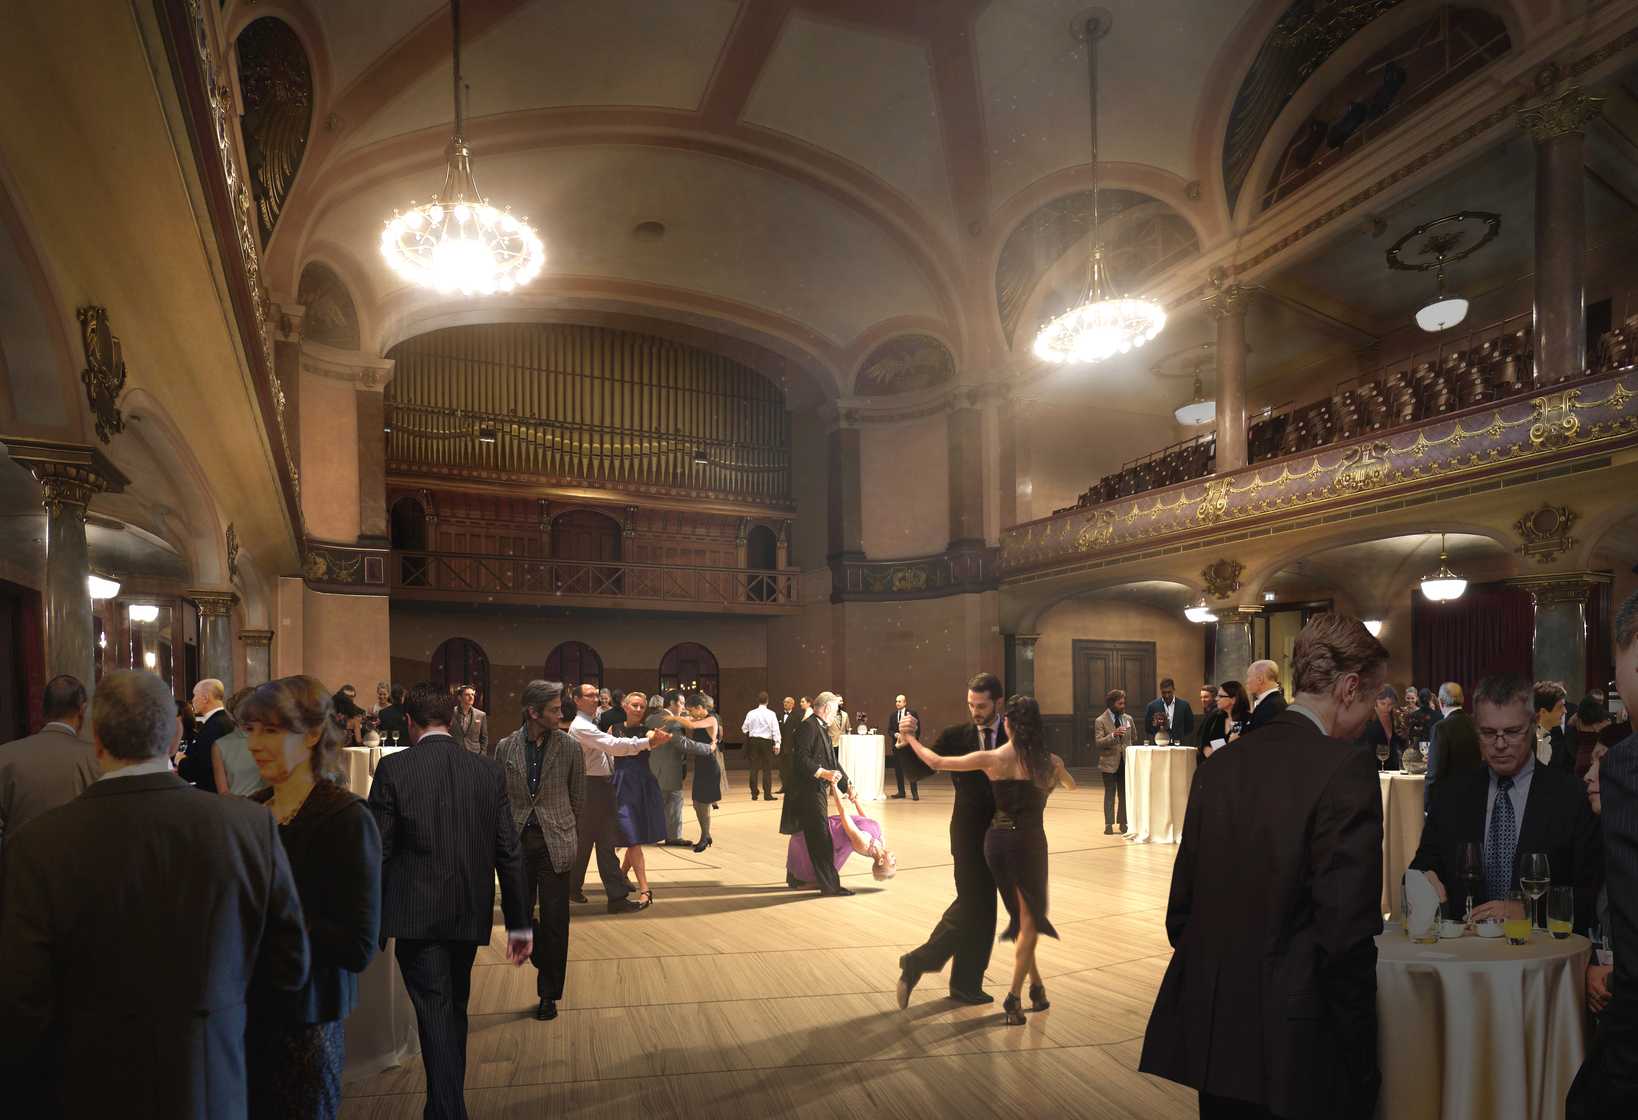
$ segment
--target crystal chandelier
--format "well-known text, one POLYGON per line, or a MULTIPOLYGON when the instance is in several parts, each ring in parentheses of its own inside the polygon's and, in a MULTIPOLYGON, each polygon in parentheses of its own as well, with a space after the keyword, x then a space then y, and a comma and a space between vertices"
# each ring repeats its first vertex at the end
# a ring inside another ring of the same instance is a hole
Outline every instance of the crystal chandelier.
POLYGON ((1097 42, 1109 29, 1109 22, 1095 15, 1074 31, 1087 42, 1091 131, 1092 203, 1092 250, 1086 280, 1076 305, 1046 325, 1035 340, 1034 351, 1039 358, 1056 363, 1098 361, 1154 339, 1166 325, 1166 314, 1157 304, 1142 299, 1104 298, 1105 291, 1113 292, 1098 234, 1098 87, 1097 42))
POLYGON ((432 202, 412 206, 402 215, 396 209, 382 232, 382 253, 391 267, 407 280, 443 293, 490 294, 528 283, 541 269, 544 258, 544 244, 528 223, 494 207, 477 190, 470 166, 470 151, 462 135, 463 118, 461 92, 459 0, 451 0, 455 106, 453 137, 445 152, 448 165, 443 187, 432 202))
POLYGON ((1424 577, 1420 582, 1420 589, 1425 597, 1434 602, 1445 602, 1459 598, 1466 591, 1467 581, 1448 569, 1448 561, 1445 543, 1445 535, 1441 534, 1440 566, 1437 572, 1424 577))

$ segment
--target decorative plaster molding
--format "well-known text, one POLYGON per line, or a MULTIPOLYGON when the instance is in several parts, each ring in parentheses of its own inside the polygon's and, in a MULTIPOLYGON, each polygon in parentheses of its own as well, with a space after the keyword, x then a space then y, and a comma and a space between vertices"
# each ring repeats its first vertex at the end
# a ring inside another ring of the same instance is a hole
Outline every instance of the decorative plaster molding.
POLYGON ((121 493, 130 482, 94 444, 63 443, 20 437, 5 437, 4 444, 11 460, 30 471, 42 487, 43 504, 53 517, 67 510, 83 520, 90 498, 100 492, 121 493))
POLYGON ((1240 577, 1244 570, 1244 566, 1240 561, 1221 559, 1203 570, 1201 574, 1206 592, 1220 600, 1226 600, 1241 588, 1240 577))
POLYGON ((1213 319, 1217 320, 1229 315, 1244 315, 1249 309, 1255 295, 1255 289, 1235 283, 1228 283, 1201 301, 1213 319))
POLYGON ((1530 133, 1535 143, 1540 144, 1561 135, 1583 133, 1587 123, 1601 115, 1603 104, 1607 99, 1602 97, 1587 97, 1577 85, 1555 99, 1539 105, 1519 110, 1518 121, 1520 126, 1530 133))
POLYGON ((186 598, 194 602, 201 619, 220 618, 230 617, 232 609, 239 601, 238 596, 230 590, 190 589, 184 593, 186 598))
POLYGON ((1547 564, 1576 545, 1578 540, 1569 533, 1580 514, 1566 507, 1544 503, 1539 509, 1524 513, 1515 524, 1515 528, 1524 543, 1514 552, 1536 559, 1540 564, 1547 564))
POLYGON ((377 358, 362 351, 346 351, 303 340, 300 346, 300 367, 303 374, 312 377, 346 383, 362 390, 384 391, 386 384, 391 381, 396 363, 394 359, 377 358))
POLYGON ((247 647, 258 648, 268 648, 274 636, 274 631, 270 629, 246 629, 239 632, 238 637, 247 647))
POLYGON ((95 417, 95 432, 104 444, 111 443, 111 435, 123 432, 124 424, 122 414, 116 402, 126 383, 127 375, 118 338, 109 331, 106 308, 87 305, 76 310, 81 329, 86 366, 80 374, 86 389, 88 403, 95 417))
POLYGON ((1563 602, 1583 606, 1590 590, 1598 585, 1611 583, 1614 579, 1610 573, 1586 571, 1578 571, 1517 577, 1503 581, 1505 585, 1527 591, 1535 608, 1551 610, 1563 602))

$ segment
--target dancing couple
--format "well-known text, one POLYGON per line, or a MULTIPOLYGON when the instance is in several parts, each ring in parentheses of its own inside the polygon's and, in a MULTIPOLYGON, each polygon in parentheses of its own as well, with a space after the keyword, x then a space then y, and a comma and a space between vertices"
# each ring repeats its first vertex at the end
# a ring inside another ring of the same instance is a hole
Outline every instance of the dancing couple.
POLYGON ((929 770, 950 770, 956 795, 951 824, 951 846, 958 897, 944 913, 926 944, 901 957, 898 1002, 903 1009, 923 973, 940 971, 953 958, 949 998, 971 1005, 994 1003, 982 988, 995 925, 998 888, 1011 920, 1001 939, 1016 942, 1014 973, 1003 1011, 1006 1025, 1023 1025, 1022 984, 1028 977, 1032 1012, 1050 1007, 1034 954, 1040 933, 1058 937, 1047 916, 1047 846, 1042 815, 1048 794, 1059 784, 1076 788, 1059 758, 1046 749, 1038 705, 1032 697, 1015 696, 999 711, 1004 688, 994 674, 982 673, 970 680, 967 699, 971 720, 941 729, 930 750, 919 741, 917 720, 909 717, 898 725, 907 749, 929 770))

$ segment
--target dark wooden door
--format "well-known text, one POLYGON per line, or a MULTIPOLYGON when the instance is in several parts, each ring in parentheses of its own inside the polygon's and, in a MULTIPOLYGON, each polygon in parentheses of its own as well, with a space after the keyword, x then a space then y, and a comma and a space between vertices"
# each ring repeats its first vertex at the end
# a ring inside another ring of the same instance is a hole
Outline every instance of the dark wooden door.
POLYGON ((1141 729, 1143 708, 1155 697, 1156 649, 1154 642, 1076 639, 1072 647, 1074 678, 1074 760, 1065 760, 1074 766, 1096 766, 1098 757, 1092 723, 1106 708, 1105 700, 1110 689, 1123 689, 1127 695, 1127 714, 1133 715, 1135 724, 1141 729))
POLYGON ((580 510, 560 515, 552 521, 552 551, 554 560, 572 562, 558 564, 555 569, 557 589, 560 593, 587 595, 617 595, 622 593, 623 582, 618 564, 621 560, 621 526, 611 518, 592 511, 580 510), (575 561, 598 561, 611 562, 609 566, 576 565, 575 561))

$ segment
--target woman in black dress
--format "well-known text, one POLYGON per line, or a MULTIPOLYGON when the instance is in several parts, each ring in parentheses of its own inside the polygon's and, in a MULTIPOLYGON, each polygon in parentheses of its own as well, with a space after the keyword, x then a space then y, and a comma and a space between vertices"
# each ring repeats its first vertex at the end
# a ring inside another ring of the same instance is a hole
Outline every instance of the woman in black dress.
POLYGON ((1003 712, 1007 742, 995 750, 950 757, 933 754, 910 733, 905 739, 921 760, 934 770, 983 770, 990 779, 997 810, 985 838, 985 858, 1011 919, 1000 940, 1016 942, 1015 965, 1010 991, 1003 1005, 1005 1024, 1020 1025, 1026 1021, 1021 1008, 1022 984, 1029 977, 1032 1012, 1050 1007, 1034 957, 1039 933, 1059 937, 1047 917, 1048 852, 1042 813, 1048 796, 1058 783, 1073 791, 1075 783, 1064 768, 1061 759, 1046 749, 1038 703, 1028 696, 1013 696, 1003 712))
POLYGON ((307 984, 297 992, 264 991, 254 995, 245 1034, 249 1116, 255 1120, 319 1120, 336 1116, 345 1057, 343 1022, 359 1003, 358 976, 374 957, 380 922, 381 839, 366 802, 329 779, 345 729, 320 681, 310 676, 294 676, 264 684, 238 706, 237 719, 247 732, 250 751, 269 787, 253 796, 273 811, 301 900, 310 946, 311 971, 307 984))
POLYGON ((695 760, 692 793, 694 808, 701 832, 700 840, 692 847, 695 852, 702 852, 713 843, 710 833, 711 811, 723 796, 721 756, 717 743, 719 735, 719 720, 710 710, 711 706, 704 694, 694 693, 687 700, 689 737, 696 741, 713 745, 711 753, 695 760))
POLYGON ((1374 714, 1355 743, 1369 750, 1374 758, 1379 758, 1379 770, 1401 770, 1403 753, 1409 742, 1398 726, 1396 705, 1398 697, 1392 686, 1385 684, 1379 696, 1374 714), (1389 748, 1386 762, 1381 762, 1379 749, 1384 743, 1389 748))
POLYGON ((1225 681, 1218 688, 1215 708, 1207 714, 1202 723, 1197 750, 1197 762, 1202 762, 1214 752, 1213 741, 1223 740, 1225 744, 1235 739, 1251 714, 1250 697, 1240 681, 1225 681))

